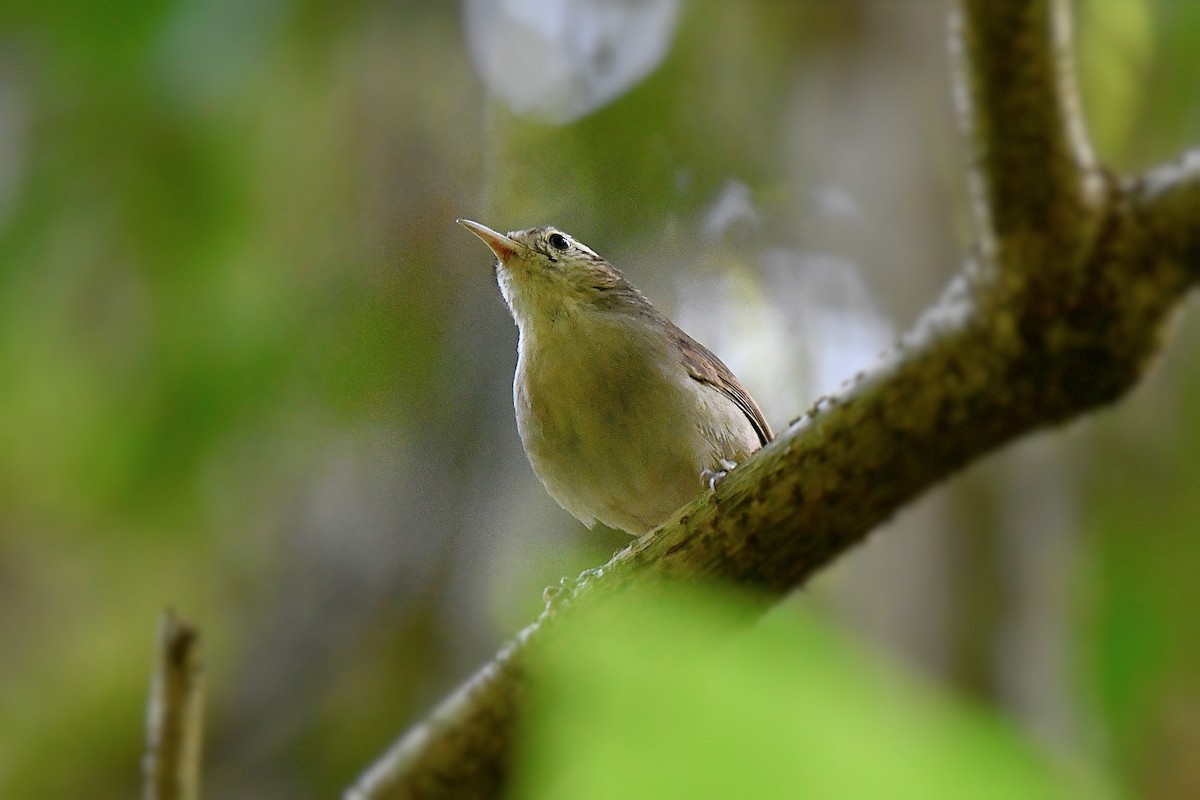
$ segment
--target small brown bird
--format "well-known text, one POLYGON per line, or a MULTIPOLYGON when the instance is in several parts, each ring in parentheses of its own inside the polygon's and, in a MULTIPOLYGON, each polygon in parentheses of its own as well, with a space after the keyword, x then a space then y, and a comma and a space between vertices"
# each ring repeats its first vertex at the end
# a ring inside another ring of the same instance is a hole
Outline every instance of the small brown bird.
POLYGON ((553 499, 588 527, 599 521, 637 536, 652 530, 700 492, 772 439, 772 432, 759 407, 727 367, 716 356, 659 313, 619 271, 587 246, 552 226, 502 233, 462 218, 457 221, 484 241, 497 257, 496 273, 499 286, 519 329, 518 359, 514 381, 514 402, 519 433, 530 462, 553 499))

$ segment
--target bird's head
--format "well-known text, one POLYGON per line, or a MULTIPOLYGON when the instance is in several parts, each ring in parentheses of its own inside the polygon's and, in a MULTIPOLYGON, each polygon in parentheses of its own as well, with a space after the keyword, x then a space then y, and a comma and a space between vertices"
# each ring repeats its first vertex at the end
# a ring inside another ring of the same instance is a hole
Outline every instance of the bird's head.
POLYGON ((474 221, 459 219, 459 223, 483 240, 496 256, 496 275, 503 296, 519 326, 541 323, 558 315, 588 312, 642 312, 649 304, 624 278, 620 272, 602 257, 570 235, 551 226, 500 233, 474 221))

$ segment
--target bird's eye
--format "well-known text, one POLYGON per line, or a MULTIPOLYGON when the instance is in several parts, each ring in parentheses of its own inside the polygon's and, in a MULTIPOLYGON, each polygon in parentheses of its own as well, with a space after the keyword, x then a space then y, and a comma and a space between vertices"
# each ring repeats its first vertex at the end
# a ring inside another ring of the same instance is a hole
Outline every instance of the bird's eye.
POLYGON ((560 251, 565 251, 569 248, 570 244, 569 240, 566 237, 559 233, 555 232, 555 233, 550 234, 547 240, 552 247, 560 251))

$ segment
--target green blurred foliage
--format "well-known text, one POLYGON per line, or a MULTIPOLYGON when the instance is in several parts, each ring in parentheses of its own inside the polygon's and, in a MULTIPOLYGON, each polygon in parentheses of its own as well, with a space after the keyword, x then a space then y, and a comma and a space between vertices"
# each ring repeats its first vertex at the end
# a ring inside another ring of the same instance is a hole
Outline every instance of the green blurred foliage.
POLYGON ((1091 96, 1103 97, 1103 101, 1085 104, 1086 114, 1094 145, 1100 153, 1107 155, 1123 151, 1138 120, 1144 98, 1142 90, 1154 50, 1154 29, 1150 4, 1145 0, 1090 0, 1080 5, 1076 59, 1084 90, 1091 96))
POLYGON ((1127 774, 1140 776, 1143 791, 1154 797, 1187 796, 1200 786, 1200 778, 1190 767, 1192 749, 1200 739, 1200 628, 1191 622, 1200 603, 1200 585, 1196 580, 1196 566, 1200 561, 1200 540, 1193 534, 1200 519, 1200 464, 1195 457, 1195 443, 1200 434, 1200 380, 1183 366, 1199 355, 1194 334, 1174 357, 1180 360, 1154 383, 1169 382, 1169 387, 1148 386, 1150 397, 1136 398, 1139 415, 1156 414, 1150 406, 1155 400, 1171 404, 1176 410, 1167 424, 1142 419, 1134 435, 1108 419, 1101 429, 1106 459, 1090 467, 1091 483, 1085 521, 1095 548, 1085 573, 1085 603, 1092 611, 1088 637, 1092 686, 1102 704, 1113 755, 1127 774), (1152 396, 1163 390, 1178 394, 1169 400, 1152 396))
POLYGON ((627 592, 571 618, 568 628, 535 658, 534 689, 520 775, 513 797, 626 797, 693 798, 755 797, 1032 798, 1099 797, 1107 794, 1095 779, 1041 757, 1010 728, 982 711, 951 701, 861 651, 818 621, 785 608, 739 636, 729 633, 751 616, 750 604, 742 598, 704 594, 693 587, 671 586, 627 592))
MULTIPOLYGON (((0 631, 10 644, 0 670, 0 796, 127 796, 136 780, 143 700, 154 619, 167 601, 200 620, 217 696, 247 629, 237 627, 240 609, 271 585, 282 516, 322 444, 365 423, 396 427, 430 417, 424 412, 446 309, 454 297, 423 277, 436 272, 436 234, 409 218, 393 219, 383 180, 451 181, 464 146, 441 134, 448 99, 444 87, 403 84, 401 93, 365 81, 376 70, 403 75, 458 37, 452 15, 402 15, 382 7, 361 11, 381 24, 373 47, 356 46, 374 20, 339 11, 262 4, 194 3, 10 4, 0 14, 0 77, 13 89, 3 110, 14 145, 16 193, 0 209, 0 464, 0 631), (372 175, 369 163, 398 131, 434 156, 409 175, 372 175), (65 731, 72 731, 70 768, 46 767, 61 762, 65 731), (381 32, 412 38, 407 48, 394 52, 381 32), (309 14, 346 23, 307 31, 309 14), (398 112, 420 103, 424 117, 398 112)), ((380 721, 344 773, 394 728, 394 718, 380 721)), ((444 71, 465 86, 467 65, 459 56, 444 71)))
POLYGON ((588 230, 597 241, 659 231, 664 215, 686 219, 702 211, 732 174, 767 196, 782 194, 783 173, 761 154, 781 152, 785 106, 775 103, 791 75, 792 47, 808 47, 823 34, 837 32, 834 22, 812 29, 812 16, 801 6, 788 11, 771 4, 728 5, 708 2, 701 13, 684 14, 674 47, 660 68, 616 102, 603 107, 565 128, 514 117, 498 107, 496 129, 489 146, 503 149, 494 155, 505 171, 493 203, 518 218, 552 218, 568 229, 588 230), (581 199, 581 186, 590 192, 581 199))

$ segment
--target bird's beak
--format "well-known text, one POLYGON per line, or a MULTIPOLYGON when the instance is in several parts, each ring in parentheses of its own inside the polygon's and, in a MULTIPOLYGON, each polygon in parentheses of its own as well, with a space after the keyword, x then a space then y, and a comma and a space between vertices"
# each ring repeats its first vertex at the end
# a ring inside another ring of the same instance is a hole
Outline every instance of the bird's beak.
POLYGON ((522 248, 520 244, 507 236, 491 229, 481 224, 468 219, 457 219, 458 223, 481 239, 493 252, 503 264, 522 248))

